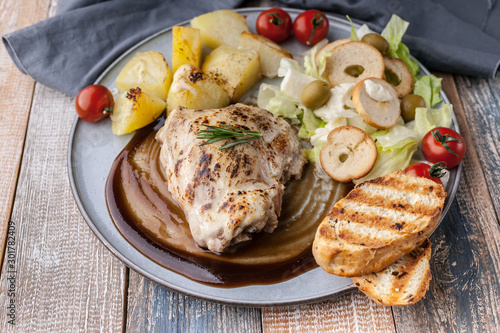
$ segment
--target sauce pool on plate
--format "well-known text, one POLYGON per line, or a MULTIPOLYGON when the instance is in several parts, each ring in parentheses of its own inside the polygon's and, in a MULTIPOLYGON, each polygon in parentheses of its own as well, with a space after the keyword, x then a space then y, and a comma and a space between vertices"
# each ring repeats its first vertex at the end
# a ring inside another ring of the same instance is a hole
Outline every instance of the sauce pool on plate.
POLYGON ((319 178, 314 171, 314 165, 306 164, 301 180, 287 182, 283 199, 282 210, 278 226, 272 234, 262 232, 253 236, 252 240, 238 244, 221 254, 213 253, 197 246, 192 237, 183 212, 170 195, 163 169, 159 161, 160 145, 155 139, 156 132, 163 124, 164 120, 160 119, 151 125, 139 130, 115 160, 106 183, 106 201, 110 215, 117 228, 126 240, 145 256, 162 266, 198 282, 219 287, 235 287, 256 284, 268 284, 282 282, 317 267, 311 252, 311 248, 318 225, 328 213, 333 205, 351 189, 353 185, 339 184, 330 179, 319 178))

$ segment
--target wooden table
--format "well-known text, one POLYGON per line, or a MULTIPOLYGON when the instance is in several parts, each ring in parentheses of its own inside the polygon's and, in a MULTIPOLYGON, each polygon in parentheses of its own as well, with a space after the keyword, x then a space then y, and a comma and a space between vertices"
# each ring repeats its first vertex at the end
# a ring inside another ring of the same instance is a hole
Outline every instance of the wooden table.
MULTIPOLYGON (((300 331, 345 332, 500 332, 500 230, 499 226, 500 198, 500 79, 487 79, 459 76, 443 75, 445 91, 454 105, 461 131, 466 139, 468 150, 457 195, 447 216, 433 236, 432 281, 425 299, 413 306, 391 308, 378 305, 356 290, 320 303, 272 308, 246 308, 208 302, 179 294, 150 281, 127 267, 106 249, 90 230, 77 208, 70 189, 67 168, 68 137, 74 118, 73 98, 36 83, 30 78, 20 73, 2 48, 0 52, 1 69, 0 82, 3 93, 0 104, 0 234, 3 263, 0 278, 0 332, 92 332, 96 331, 159 332, 290 332, 300 331)), ((40 21, 54 14, 56 1, 1 0, 0 33, 4 34, 40 21)))

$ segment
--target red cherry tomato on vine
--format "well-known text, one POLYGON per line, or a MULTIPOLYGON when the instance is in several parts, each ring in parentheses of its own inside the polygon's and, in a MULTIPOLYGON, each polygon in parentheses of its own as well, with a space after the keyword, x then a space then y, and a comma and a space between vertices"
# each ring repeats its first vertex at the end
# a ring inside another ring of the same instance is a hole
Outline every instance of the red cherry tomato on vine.
POLYGON ((80 118, 89 122, 97 122, 112 113, 114 105, 114 99, 112 94, 105 86, 99 85, 90 85, 81 90, 75 100, 75 105, 76 111, 80 118))
POLYGON ((322 11, 316 10, 307 10, 298 15, 295 20, 293 24, 293 32, 296 39, 301 43, 308 46, 312 46, 314 45, 327 36, 329 29, 329 23, 328 19, 322 11))
POLYGON ((416 163, 409 166, 404 170, 405 174, 412 175, 419 177, 424 177, 430 179, 439 184, 443 184, 440 178, 444 176, 442 169, 446 167, 446 164, 443 162, 439 162, 431 166, 431 165, 424 163, 416 163))
POLYGON ((290 36, 292 29, 292 22, 291 18, 288 13, 281 9, 277 8, 272 8, 262 12, 257 19, 256 24, 256 29, 257 33, 277 43, 281 42, 285 40, 290 36))
POLYGON ((422 152, 426 160, 432 163, 436 163, 442 161, 446 163, 448 168, 452 168, 458 165, 464 157, 466 150, 466 146, 465 141, 461 135, 454 130, 444 127, 439 127, 431 130, 425 135, 422 141, 422 152))

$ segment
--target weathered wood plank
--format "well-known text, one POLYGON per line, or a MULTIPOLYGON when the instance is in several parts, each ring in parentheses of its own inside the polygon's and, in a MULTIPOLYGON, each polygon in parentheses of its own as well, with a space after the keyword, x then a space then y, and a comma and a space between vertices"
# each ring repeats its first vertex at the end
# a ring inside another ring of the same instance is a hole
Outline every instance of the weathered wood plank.
POLYGON ((470 130, 473 135, 471 139, 472 144, 476 147, 478 158, 478 162, 481 166, 486 180, 488 190, 496 212, 497 220, 499 220, 500 212, 500 107, 500 78, 486 80, 478 78, 459 76, 457 78, 457 87, 464 104, 464 112, 467 118, 470 130))
POLYGON ((122 331, 126 292, 126 268, 96 238, 84 221, 72 197, 67 170, 67 158, 68 136, 75 115, 72 98, 40 85, 36 85, 19 180, 16 192, 11 220, 15 223, 15 244, 9 244, 4 262, 2 278, 0 282, 0 332, 16 331, 21 332, 94 332, 98 331, 117 332, 122 331), (16 326, 9 324, 6 310, 12 299, 15 303, 16 326), (16 271, 13 288, 10 287, 12 271, 16 271), (15 290, 15 296, 9 295, 9 289, 15 290), (16 262, 7 261, 12 256, 16 262))
POLYGON ((262 309, 263 315, 263 328, 264 332, 373 332, 395 332, 391 308, 379 305, 369 299, 359 291, 356 290, 323 302, 288 307, 268 308, 262 309))
POLYGON ((130 269, 129 280, 129 290, 127 320, 127 332, 219 332, 261 332, 261 315, 259 309, 253 308, 237 307, 210 302, 183 295, 168 289, 153 282, 130 269))
MULTIPOLYGON (((0 199, 0 258, 2 258, 5 245, 7 226, 11 212, 22 153, 33 93, 34 81, 29 77, 21 73, 12 61, 4 47, 0 47, 0 86, 2 90, 2 97, 0 101, 0 199)), ((50 0, 33 1, 29 0, 1 0, 0 5, 0 31, 1 35, 17 30, 45 19, 48 15, 50 0)))
MULTIPOLYGON (((412 306, 393 308, 397 331, 405 332, 497 332, 500 325, 500 281, 498 277, 500 273, 500 230, 483 172, 481 168, 484 164, 482 160, 478 159, 478 155, 484 154, 483 147, 475 144, 481 134, 480 127, 469 127, 474 121, 469 112, 465 113, 452 78, 448 75, 444 75, 443 87, 454 107, 462 134, 466 140, 468 149, 456 198, 447 216, 431 238, 433 249, 431 268, 433 275, 429 291, 423 300, 412 306)), ((492 106, 490 111, 498 112, 497 106, 492 106)), ((479 102, 470 100, 466 107, 479 102)), ((491 163, 499 163, 497 159, 491 163)))

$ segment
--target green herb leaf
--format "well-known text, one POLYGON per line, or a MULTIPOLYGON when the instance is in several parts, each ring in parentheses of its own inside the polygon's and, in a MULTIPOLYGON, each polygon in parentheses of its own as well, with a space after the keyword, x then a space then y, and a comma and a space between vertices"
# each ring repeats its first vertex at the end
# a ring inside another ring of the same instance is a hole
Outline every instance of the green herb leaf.
POLYGON ((252 131, 232 126, 225 124, 220 124, 220 126, 214 126, 202 124, 208 129, 204 129, 197 132, 197 139, 209 139, 200 145, 201 146, 214 143, 222 140, 231 139, 236 139, 236 141, 230 142, 217 149, 221 150, 232 147, 236 145, 246 143, 256 139, 262 137, 262 133, 257 131, 252 131))

